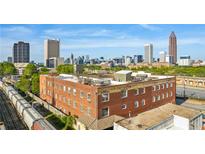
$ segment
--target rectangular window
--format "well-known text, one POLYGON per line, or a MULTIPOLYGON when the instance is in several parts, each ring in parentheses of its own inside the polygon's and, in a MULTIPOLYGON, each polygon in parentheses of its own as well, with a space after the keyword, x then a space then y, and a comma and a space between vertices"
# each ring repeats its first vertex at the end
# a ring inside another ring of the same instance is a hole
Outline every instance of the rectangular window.
POLYGON ((126 104, 122 104, 121 107, 122 111, 123 110, 127 108, 127 105, 126 104))
POLYGON ((152 86, 152 90, 155 91, 156 91, 156 86, 152 86))
POLYGON ((164 99, 164 94, 162 94, 162 99, 164 99))
POLYGON ((68 92, 70 95, 71 91, 71 88, 69 86, 68 88, 68 92))
POLYGON ((134 107, 137 108, 139 107, 139 102, 137 101, 134 102, 134 107))
POLYGON ((83 106, 84 105, 80 104, 80 111, 83 112, 83 106))
POLYGON ((63 91, 66 92, 66 86, 63 86, 63 91))
POLYGON ((74 90, 73 88, 73 95, 76 96, 76 92, 77 93, 75 88, 74 90))
POLYGON ((87 100, 90 101, 91 101, 91 94, 89 92, 87 95, 87 100))
POLYGON ((139 93, 144 94, 145 94, 145 88, 140 88, 140 90, 141 92, 139 93))
POLYGON ((101 111, 101 116, 104 117, 109 116, 109 110, 107 106, 105 109, 104 107, 101 111))
POLYGON ((166 84, 166 88, 170 87, 169 86, 168 81, 166 84))
POLYGON ((135 95, 139 95, 139 89, 135 89, 135 95))
POLYGON ((152 102, 155 102, 156 101, 155 96, 154 97, 153 95, 152 102))
POLYGON ((157 85, 157 90, 160 90, 160 85, 157 85))
POLYGON ((89 106, 87 109, 87 113, 90 117, 91 113, 91 110, 89 106))
POLYGON ((129 92, 125 89, 124 88, 121 92, 121 98, 126 98, 128 93, 129 92))
POLYGON ((143 98, 141 102, 142 106, 145 106, 145 100, 143 98))
POLYGON ((84 96, 84 92, 82 91, 80 91, 80 98, 83 98, 84 96))
POLYGON ((173 83, 170 83, 170 87, 173 87, 173 83))
POLYGON ((168 98, 168 91, 166 94, 166 98, 168 98))
POLYGON ((171 90, 170 95, 171 98, 173 95, 171 90))
POLYGON ((157 96, 157 101, 160 101, 160 95, 157 96))
POLYGON ((162 84, 162 89, 164 89, 164 84, 162 84))
POLYGON ((71 104, 71 100, 69 98, 67 102, 70 107, 71 104))
POLYGON ((109 93, 107 92, 103 92, 101 96, 102 96, 102 102, 106 102, 109 101, 109 93))
POLYGON ((75 100, 73 102, 73 108, 77 108, 77 104, 75 100))

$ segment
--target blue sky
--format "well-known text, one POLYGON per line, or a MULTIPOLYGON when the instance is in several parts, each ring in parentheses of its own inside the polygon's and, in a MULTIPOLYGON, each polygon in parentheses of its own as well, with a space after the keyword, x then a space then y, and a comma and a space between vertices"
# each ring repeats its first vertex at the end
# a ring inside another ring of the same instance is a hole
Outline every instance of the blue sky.
POLYGON ((118 24, 110 25, 112 24, 104 25, 90 25, 60 24, 53 24, 47 25, 43 24, 39 25, 35 24, 20 25, 11 24, 13 25, 0 25, 0 61, 6 60, 8 56, 12 56, 12 47, 14 42, 20 41, 30 42, 30 48, 31 60, 35 60, 37 62, 43 62, 43 45, 44 39, 60 39, 61 43, 60 47, 60 51, 61 57, 67 58, 72 53, 76 56, 89 54, 91 58, 103 56, 106 58, 119 57, 123 55, 127 56, 128 55, 132 56, 135 54, 144 54, 144 44, 149 43, 153 43, 154 49, 154 56, 155 58, 159 57, 159 52, 163 50, 164 51, 168 51, 168 38, 171 31, 175 31, 177 37, 178 43, 178 57, 181 55, 190 55, 194 59, 200 59, 205 60, 205 25, 176 25, 172 24, 168 25, 144 25, 130 24, 126 25, 124 24, 120 25, 118 24))

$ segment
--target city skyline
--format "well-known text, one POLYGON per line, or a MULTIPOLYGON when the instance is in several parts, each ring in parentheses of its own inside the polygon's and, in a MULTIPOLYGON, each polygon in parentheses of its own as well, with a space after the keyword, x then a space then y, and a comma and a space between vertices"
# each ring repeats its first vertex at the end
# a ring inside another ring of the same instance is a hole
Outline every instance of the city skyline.
POLYGON ((178 57, 181 55, 190 55, 192 59, 200 59, 205 60, 205 55, 202 54, 205 50, 205 33, 202 31, 205 30, 205 25, 132 25, 71 25, 73 24, 65 25, 57 25, 53 24, 49 25, 10 25, 0 25, 0 53, 1 51, 0 61, 4 61, 8 57, 12 55, 12 47, 13 43, 20 41, 24 41, 30 43, 30 53, 31 57, 30 59, 36 62, 43 62, 44 54, 43 48, 45 39, 60 39, 61 44, 60 47, 60 55, 65 58, 69 58, 72 52, 75 56, 88 55, 92 58, 97 57, 102 57, 109 58, 139 54, 144 55, 144 44, 151 43, 153 44, 153 57, 158 58, 160 51, 164 51, 168 52, 169 35, 173 30, 177 36, 178 48, 178 57))

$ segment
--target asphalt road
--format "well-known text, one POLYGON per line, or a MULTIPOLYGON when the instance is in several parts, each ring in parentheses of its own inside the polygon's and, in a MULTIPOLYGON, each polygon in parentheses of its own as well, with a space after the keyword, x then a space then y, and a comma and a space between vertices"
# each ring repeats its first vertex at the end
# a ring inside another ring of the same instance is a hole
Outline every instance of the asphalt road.
MULTIPOLYGON (((204 89, 199 89, 187 87, 185 87, 185 95, 186 97, 190 97, 200 99, 205 99, 205 89, 203 90, 204 89)), ((181 96, 184 97, 184 87, 178 87, 177 86, 176 91, 177 96, 181 96)))

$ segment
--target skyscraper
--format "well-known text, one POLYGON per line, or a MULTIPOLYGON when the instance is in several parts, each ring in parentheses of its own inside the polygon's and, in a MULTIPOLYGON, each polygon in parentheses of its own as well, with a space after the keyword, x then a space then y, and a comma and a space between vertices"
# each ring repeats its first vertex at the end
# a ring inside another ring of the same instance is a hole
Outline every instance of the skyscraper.
POLYGON ((158 61, 162 62, 166 62, 166 52, 165 51, 161 51, 160 54, 160 60, 158 61))
POLYGON ((169 55, 173 57, 173 63, 176 64, 177 60, 177 40, 176 36, 174 32, 172 32, 169 37, 169 55))
POLYGON ((151 64, 153 61, 153 45, 151 44, 145 44, 144 47, 144 58, 145 56, 144 62, 151 64))
POLYGON ((13 62, 16 63, 29 63, 30 59, 30 47, 29 43, 25 43, 21 41, 17 42, 19 43, 14 43, 13 48, 13 62))
POLYGON ((74 64, 74 56, 72 52, 71 54, 71 58, 69 59, 71 59, 70 63, 73 64, 74 64))
POLYGON ((48 62, 49 58, 59 58, 60 56, 59 52, 60 46, 60 41, 58 40, 48 40, 50 39, 44 41, 44 65, 48 67, 48 62))

